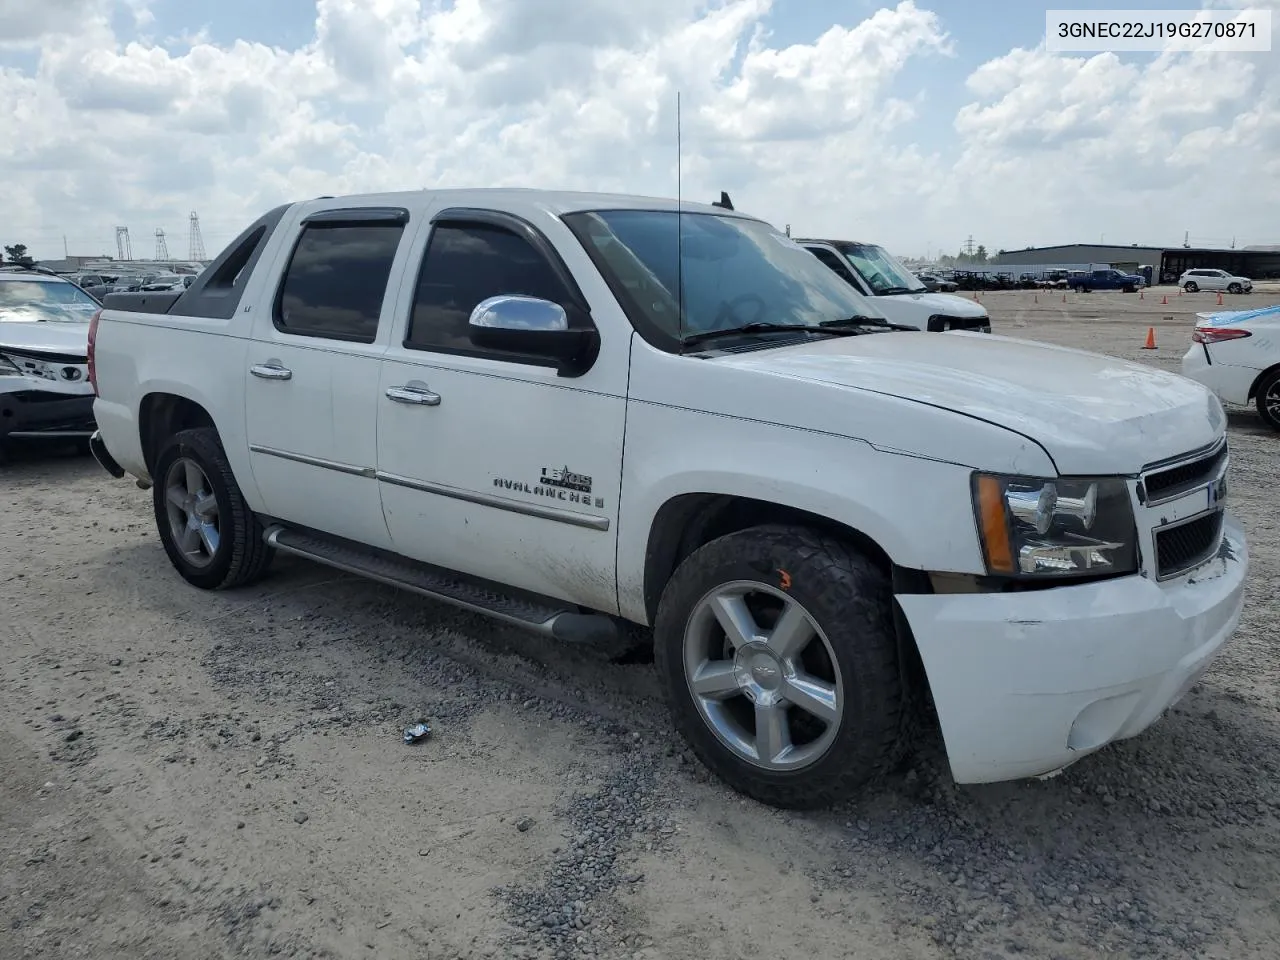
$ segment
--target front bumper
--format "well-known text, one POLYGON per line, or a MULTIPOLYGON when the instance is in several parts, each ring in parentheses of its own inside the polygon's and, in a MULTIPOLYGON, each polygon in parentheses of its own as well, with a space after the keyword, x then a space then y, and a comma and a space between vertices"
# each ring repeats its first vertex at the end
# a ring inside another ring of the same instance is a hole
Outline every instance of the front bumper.
POLYGON ((901 595, 897 598, 910 624, 928 676, 954 779, 959 783, 993 782, 1037 776, 1058 770, 1112 742, 1140 734, 1196 683, 1240 622, 1249 557, 1242 529, 1228 514, 1219 554, 1186 576, 1160 584, 1139 575, 1091 584, 1016 593, 901 595))
POLYGON ((0 439, 49 439, 88 438, 95 428, 92 393, 77 395, 38 390, 21 390, 0 393, 0 439))

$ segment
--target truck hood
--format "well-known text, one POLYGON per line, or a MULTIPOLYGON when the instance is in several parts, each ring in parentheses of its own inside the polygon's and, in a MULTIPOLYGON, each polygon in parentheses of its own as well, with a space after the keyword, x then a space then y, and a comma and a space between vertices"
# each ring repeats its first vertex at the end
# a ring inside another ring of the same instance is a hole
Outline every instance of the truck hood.
POLYGON ((881 306, 883 313, 884 301, 909 302, 926 315, 943 314, 948 316, 971 319, 983 318, 987 316, 987 310, 980 303, 952 294, 936 292, 900 294, 873 298, 873 302, 881 306))
POLYGON ((1149 464, 1212 444, 1225 431, 1226 419, 1220 403, 1199 383, 1152 367, 1077 350, 988 334, 903 332, 832 339, 722 358, 722 362, 773 375, 890 395, 966 415, 1012 430, 1042 447, 1063 474, 1136 474, 1149 464))
POLYGON ((7 347, 21 352, 74 356, 82 359, 87 357, 89 322, 37 322, 17 318, 15 310, 0 311, 0 351, 7 347))

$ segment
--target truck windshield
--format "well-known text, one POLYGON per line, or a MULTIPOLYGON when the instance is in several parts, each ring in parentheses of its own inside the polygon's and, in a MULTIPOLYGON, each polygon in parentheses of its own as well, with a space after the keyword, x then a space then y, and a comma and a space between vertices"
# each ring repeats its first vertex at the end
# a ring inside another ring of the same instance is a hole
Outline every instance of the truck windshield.
POLYGON ((884 322, 882 314, 813 255, 765 222, 734 216, 647 210, 607 210, 568 214, 562 218, 573 229, 607 279, 648 325, 675 339, 751 325, 760 333, 766 325, 813 327, 858 317, 884 322))
POLYGON ((899 261, 878 244, 841 243, 836 247, 876 296, 923 292, 927 290, 926 286, 899 261))
POLYGON ((71 282, 0 278, 0 319, 7 321, 54 321, 87 322, 99 305, 97 301, 71 282))

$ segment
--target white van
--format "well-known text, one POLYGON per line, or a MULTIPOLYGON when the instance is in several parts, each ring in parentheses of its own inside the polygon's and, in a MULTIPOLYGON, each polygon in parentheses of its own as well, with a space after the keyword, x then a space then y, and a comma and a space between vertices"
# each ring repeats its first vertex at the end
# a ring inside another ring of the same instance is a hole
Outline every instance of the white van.
POLYGON ((930 331, 959 330, 990 332, 990 316, 980 303, 957 295, 932 292, 904 265, 879 245, 851 241, 820 239, 797 239, 798 243, 808 250, 865 296, 874 297, 874 305, 892 322, 930 331))

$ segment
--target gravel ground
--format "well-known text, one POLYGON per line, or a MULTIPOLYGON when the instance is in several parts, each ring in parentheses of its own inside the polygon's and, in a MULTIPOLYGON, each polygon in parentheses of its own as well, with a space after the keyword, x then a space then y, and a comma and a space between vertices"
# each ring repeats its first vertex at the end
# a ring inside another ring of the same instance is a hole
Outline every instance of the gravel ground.
MULTIPOLYGON (((1254 570, 1241 631, 1200 685, 1146 735, 1103 751, 1050 780, 959 789, 950 780, 935 742, 882 791, 844 809, 798 816, 748 802, 723 789, 670 737, 648 664, 615 665, 371 583, 283 557, 268 580, 246 591, 208 595, 187 587, 170 568, 151 528, 149 496, 78 457, 28 453, 0 472, 0 929, 0 958, 96 958, 662 958, 839 957, 914 958, 1273 957, 1280 938, 1280 763, 1273 589, 1280 567, 1275 486, 1280 440, 1244 410, 1232 414, 1233 500, 1250 536, 1254 570), (432 721, 432 737, 406 746, 400 730, 422 717, 432 721)), ((1214 307, 1213 295, 1160 300, 1154 295, 986 294, 997 332, 1087 348, 1173 368, 1187 345, 1191 312, 1214 307), (1149 324, 1156 326, 1158 350, 1140 349, 1149 324)), ((1227 300, 1275 302, 1277 292, 1227 300)))

